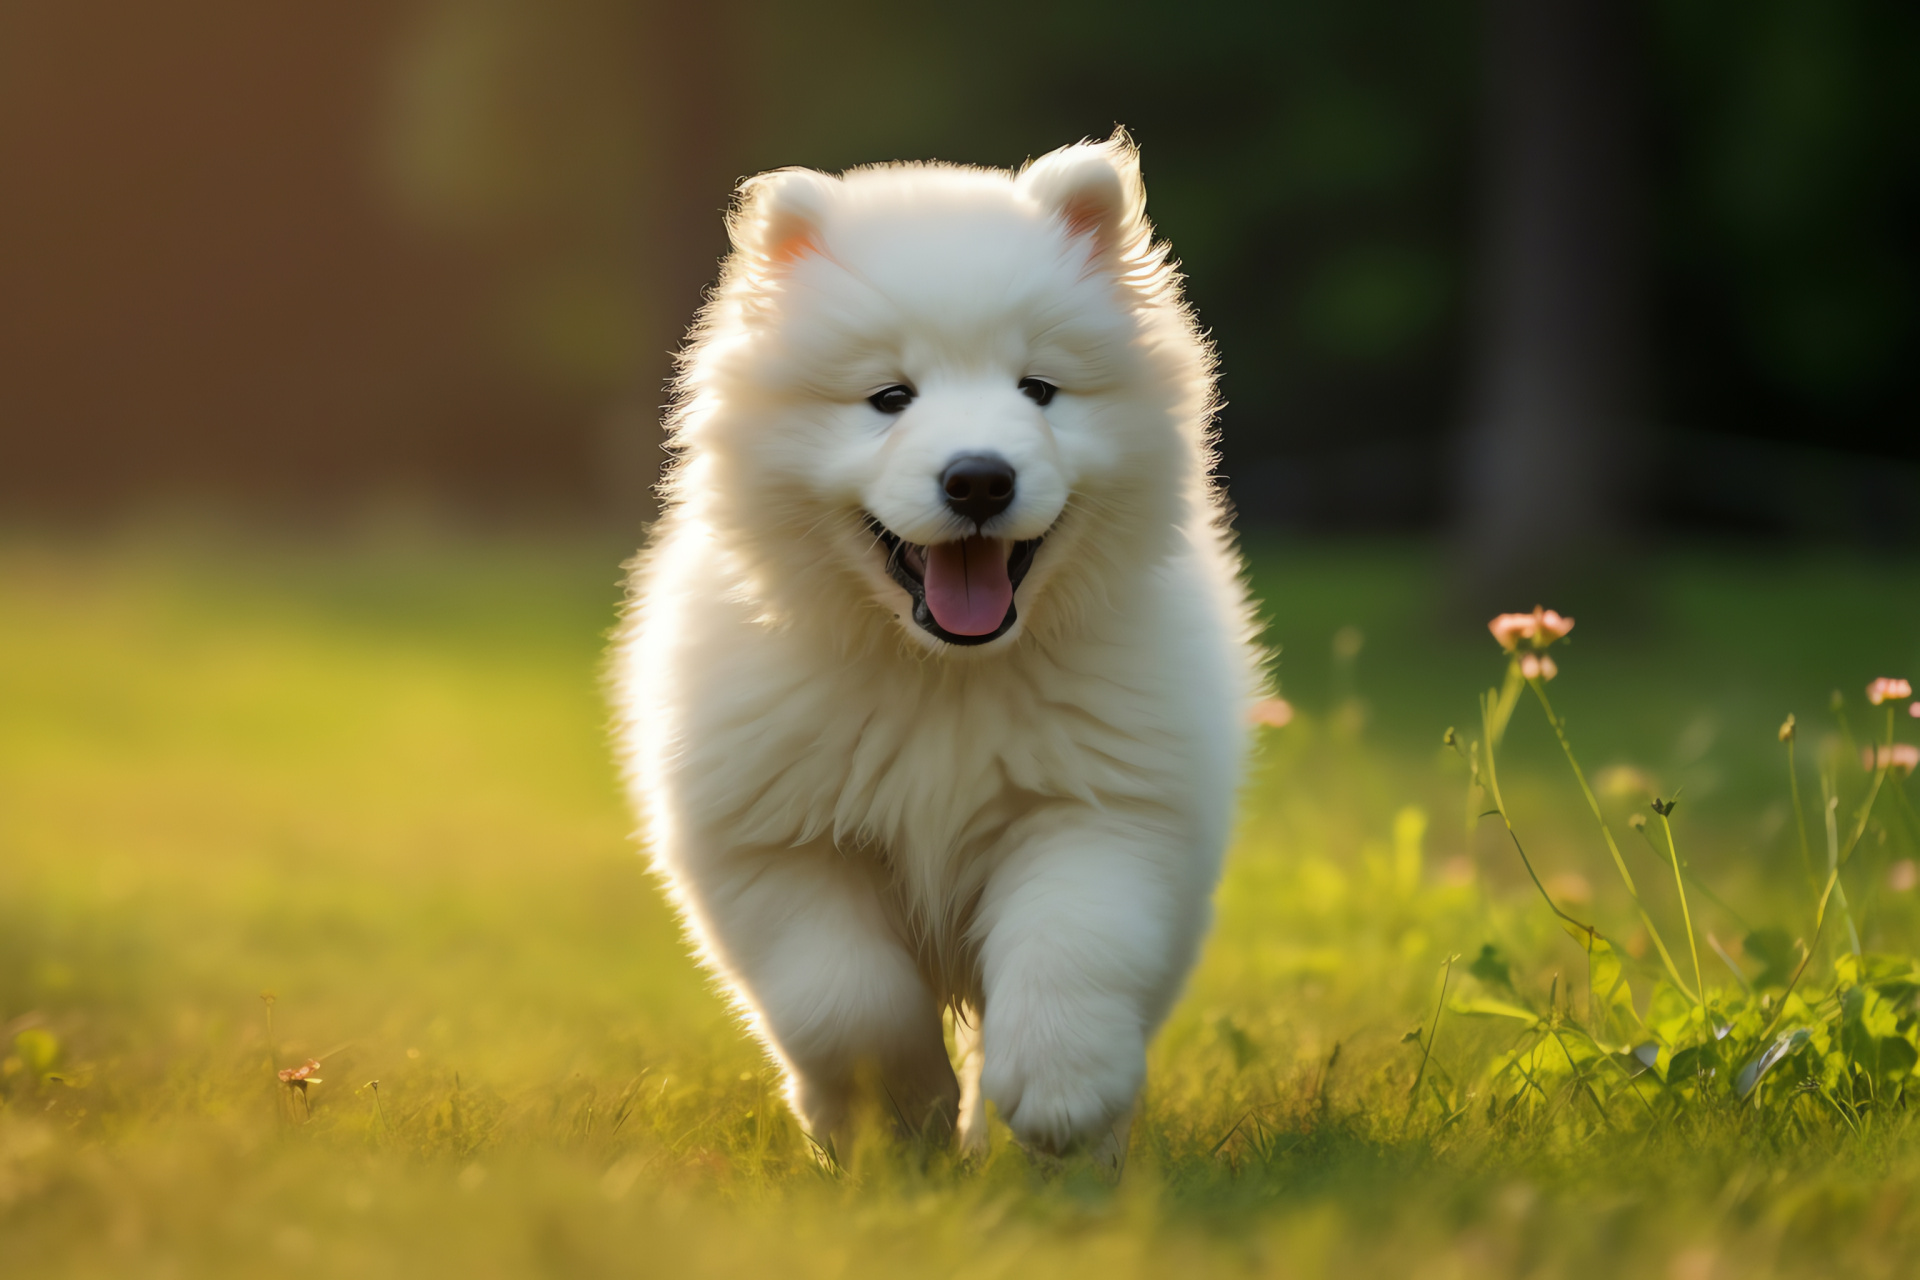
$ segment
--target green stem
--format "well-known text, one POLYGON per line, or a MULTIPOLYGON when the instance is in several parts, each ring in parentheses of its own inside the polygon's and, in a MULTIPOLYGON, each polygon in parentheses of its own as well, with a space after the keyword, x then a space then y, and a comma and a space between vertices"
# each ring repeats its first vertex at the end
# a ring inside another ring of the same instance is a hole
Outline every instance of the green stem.
POLYGON ((1592 941, 1602 938, 1596 928, 1572 916, 1557 905, 1535 871, 1515 831, 1503 812, 1494 810, 1500 816, 1531 880, 1554 915, 1570 926, 1586 935, 1588 939, 1586 946, 1591 968, 1592 941))
POLYGON ((1811 860, 1810 844, 1807 834, 1795 760, 1795 734, 1790 734, 1786 740, 1790 787, 1795 820, 1795 827, 1803 860, 1803 864, 1810 888, 1817 888, 1818 882, 1811 860))
MULTIPOLYGON (((1851 835, 1844 849, 1838 853, 1834 864, 1836 868, 1849 862, 1865 834, 1872 812, 1892 766, 1892 747, 1895 728, 1894 710, 1890 705, 1887 710, 1885 744, 1876 749, 1872 781, 1867 796, 1860 809, 1851 835)), ((1837 890, 1848 928, 1852 951, 1856 956, 1861 954, 1861 944, 1844 889, 1841 885, 1837 890)))
POLYGON ((1562 722, 1553 709, 1540 681, 1528 681, 1541 704, 1565 757, 1600 828, 1617 870, 1630 894, 1638 901, 1637 889, 1598 804, 1597 799, 1573 753, 1562 722))
POLYGON ((1849 861, 1865 833, 1870 815, 1889 770, 1887 764, 1883 764, 1875 772, 1868 796, 1859 813, 1854 830, 1839 858, 1840 865, 1844 865, 1849 861))
POLYGON ((1793 994, 1814 954, 1823 930, 1828 902, 1838 883, 1838 874, 1835 870, 1829 876, 1824 890, 1817 901, 1815 928, 1812 939, 1807 943, 1802 957, 1780 998, 1772 1018, 1758 1038, 1758 1042, 1764 1045, 1768 1042, 1773 1032, 1785 1014, 1788 1000, 1793 994))
POLYGON ((1612 833, 1604 818, 1596 797, 1573 753, 1562 722, 1553 709, 1540 679, 1526 681, 1537 696, 1554 731, 1557 740, 1599 826, 1612 859, 1646 929, 1675 985, 1696 1004, 1703 1003, 1700 995, 1688 990, 1657 927, 1646 910, 1612 833))
POLYGON ((1484 725, 1490 749, 1496 749, 1501 743, 1525 683, 1517 658, 1510 661, 1502 686, 1497 695, 1491 695, 1489 712, 1484 725))
POLYGON ((1831 706, 1840 729, 1845 748, 1849 756, 1857 757, 1859 753, 1857 742, 1851 730, 1850 720, 1845 711, 1844 701, 1836 689, 1831 706))
MULTIPOLYGON (((1605 940, 1595 927, 1577 919, 1559 907, 1537 873, 1517 836, 1500 794, 1494 753, 1490 750, 1485 753, 1484 786, 1497 807, 1491 812, 1500 816, 1528 875, 1552 913, 1571 929, 1584 936, 1583 949, 1587 952, 1590 966, 1594 942, 1605 940)), ((1686 986, 1645 911, 1641 909, 1640 914, 1657 946, 1674 985, 1697 1004, 1701 1001, 1686 986)), ((1496 696, 1490 692, 1482 702, 1483 721, 1489 717, 1495 705, 1496 696)))
POLYGON ((1704 994, 1705 989, 1702 977, 1694 929, 1691 923, 1690 911, 1676 845, 1668 814, 1661 811, 1662 826, 1669 846, 1669 855, 1673 868, 1694 969, 1696 990, 1704 994))
POLYGON ((1615 1128, 1605 1108, 1587 1076, 1576 1063, 1555 1025, 1550 1023, 1548 1027, 1548 1033, 1562 1050, 1576 1083, 1583 1089, 1594 1105, 1604 1126, 1610 1131, 1615 1128))
MULTIPOLYGON (((1858 834, 1849 842, 1844 854, 1839 841, 1837 812, 1839 803, 1832 777, 1823 774, 1822 781, 1829 868, 1829 893, 1837 897, 1853 954, 1860 955, 1861 947, 1844 888, 1839 882, 1839 872, 1858 840, 1858 834)), ((1864 832, 1865 814, 1870 811, 1878 790, 1879 778, 1877 774, 1859 825, 1864 832)))
POLYGON ((1483 726, 1483 760, 1481 772, 1485 787, 1494 804, 1496 810, 1505 816, 1505 807, 1500 793, 1497 775, 1494 711, 1501 697, 1490 689, 1480 702, 1483 726))
MULTIPOLYGON (((1532 882, 1554 915, 1589 937, 1586 949, 1591 958, 1591 941, 1599 936, 1594 927, 1578 920, 1560 908, 1542 882, 1517 836, 1500 793, 1494 753, 1490 745, 1485 754, 1484 773, 1485 787, 1495 806, 1493 812, 1500 817, 1532 882)), ((1499 698, 1490 691, 1482 702, 1483 728, 1489 744, 1494 738, 1491 720, 1499 698)))
POLYGON ((1413 1083, 1409 1092, 1409 1104, 1401 1126, 1403 1133, 1410 1120, 1417 1102, 1419 1088, 1431 1058, 1438 1027, 1444 1007, 1445 996, 1450 983, 1451 969, 1457 956, 1449 955, 1445 963, 1442 986, 1436 1006, 1433 1022, 1423 1047, 1423 1055, 1413 1083))
MULTIPOLYGON (((1683 859, 1680 865, 1688 885, 1729 917, 1744 932, 1752 932, 1752 926, 1740 913, 1721 897, 1693 871, 1689 862, 1683 859)), ((1654 858, 1664 860, 1666 856, 1643 823, 1636 830, 1654 858)), ((1820 882, 1814 879, 1809 885, 1816 893, 1820 887, 1820 882)))

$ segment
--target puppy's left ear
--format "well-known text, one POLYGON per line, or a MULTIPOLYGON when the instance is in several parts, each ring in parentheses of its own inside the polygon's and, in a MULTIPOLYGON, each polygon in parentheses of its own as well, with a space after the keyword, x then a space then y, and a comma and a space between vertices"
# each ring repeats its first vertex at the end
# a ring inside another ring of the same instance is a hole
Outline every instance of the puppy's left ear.
POLYGON ((1083 142, 1055 150, 1030 163, 1017 179, 1018 189, 1060 218, 1074 235, 1090 234, 1098 254, 1122 256, 1141 240, 1146 229, 1144 185, 1141 178, 1138 149, 1122 128, 1104 143, 1083 142))

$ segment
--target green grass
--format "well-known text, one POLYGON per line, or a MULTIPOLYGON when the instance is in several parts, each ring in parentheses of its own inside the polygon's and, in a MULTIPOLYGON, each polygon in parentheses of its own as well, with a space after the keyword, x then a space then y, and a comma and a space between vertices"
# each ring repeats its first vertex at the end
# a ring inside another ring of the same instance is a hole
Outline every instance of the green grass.
MULTIPOLYGON (((1417 546, 1259 548, 1255 570, 1300 719, 1267 735, 1206 956, 1154 1053, 1127 1177, 1113 1189, 1081 1167, 1037 1168, 1001 1134, 982 1168, 867 1141, 832 1175, 818 1169, 773 1095, 778 1084, 685 954, 633 847, 606 751, 596 671, 623 549, 582 539, 371 537, 329 545, 171 533, 88 541, 12 535, 0 544, 0 1275, 779 1275, 1278 1274, 1762 1276, 1901 1273, 1920 1236, 1920 1141, 1902 1105, 1874 1109, 1863 1124, 1701 1102, 1640 1120, 1622 1103, 1605 1122, 1577 1098, 1489 1116, 1512 1023, 1443 1011, 1418 1105, 1409 1106, 1447 958, 1493 944, 1514 960, 1515 997, 1543 1009, 1586 981, 1586 957, 1552 924, 1495 823, 1467 829, 1466 767, 1439 746, 1502 667, 1484 632, 1444 610, 1435 558, 1417 546), (272 1074, 312 1055, 323 1082, 296 1096, 272 1074), (1334 632, 1351 624, 1365 634, 1355 662, 1331 658, 1334 632)), ((1920 670, 1920 574, 1855 561, 1696 556, 1650 568, 1631 626, 1584 616, 1552 692, 1590 769, 1628 763, 1687 800, 1674 819, 1683 850, 1742 918, 1808 935, 1812 910, 1790 824, 1776 725, 1797 711, 1808 758, 1822 753, 1828 690, 1920 670)), ((1500 760, 1508 807, 1550 886, 1631 950, 1636 924, 1540 715, 1521 710, 1500 760)), ((1915 896, 1882 886, 1903 834, 1878 824, 1849 891, 1871 947, 1912 951, 1915 896)), ((1634 840, 1622 845, 1663 934, 1682 937, 1670 873, 1634 840)), ((1744 931, 1723 909, 1694 898, 1694 923, 1725 941, 1744 931)), ((1616 832, 1638 800, 1608 799, 1616 832)), ((1460 964, 1453 992, 1485 996, 1460 964)))

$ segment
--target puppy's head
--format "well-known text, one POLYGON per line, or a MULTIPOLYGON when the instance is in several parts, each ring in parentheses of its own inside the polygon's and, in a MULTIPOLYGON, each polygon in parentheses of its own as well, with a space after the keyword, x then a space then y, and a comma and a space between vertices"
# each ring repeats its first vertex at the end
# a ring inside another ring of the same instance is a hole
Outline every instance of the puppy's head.
POLYGON ((989 653, 1009 644, 1079 582, 1083 596, 1099 565, 1152 552, 1133 546, 1169 534, 1205 460, 1198 436, 1210 400, 1209 364, 1146 219, 1136 151, 1124 137, 1063 148, 1015 173, 941 165, 881 166, 834 177, 797 169, 750 179, 729 224, 735 251, 690 352, 676 427, 685 456, 676 485, 681 500, 703 501, 734 541, 753 541, 754 578, 790 609, 847 609, 897 627, 915 644, 940 654, 989 653))

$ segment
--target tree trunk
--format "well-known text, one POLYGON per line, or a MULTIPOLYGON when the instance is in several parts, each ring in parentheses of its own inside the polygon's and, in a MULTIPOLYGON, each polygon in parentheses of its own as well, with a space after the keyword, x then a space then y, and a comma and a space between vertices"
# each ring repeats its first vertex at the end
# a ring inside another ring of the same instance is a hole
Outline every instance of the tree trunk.
POLYGON ((1635 49, 1630 8, 1616 0, 1485 0, 1485 71, 1478 347, 1457 512, 1465 597, 1474 607, 1520 609, 1542 601, 1566 608, 1565 592, 1618 576, 1634 530, 1632 491, 1643 449, 1645 374, 1641 185, 1636 147, 1635 49))

